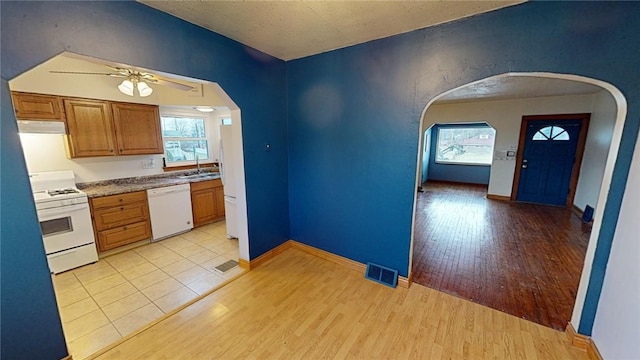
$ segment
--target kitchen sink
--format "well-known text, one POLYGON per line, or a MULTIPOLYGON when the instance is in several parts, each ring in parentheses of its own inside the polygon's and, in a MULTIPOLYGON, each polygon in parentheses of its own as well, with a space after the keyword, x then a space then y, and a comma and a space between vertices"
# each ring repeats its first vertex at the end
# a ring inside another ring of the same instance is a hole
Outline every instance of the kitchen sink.
POLYGON ((195 173, 197 174, 193 174, 178 176, 178 178, 183 179, 197 179, 208 178, 215 179, 220 178, 220 174, 218 173, 195 173))

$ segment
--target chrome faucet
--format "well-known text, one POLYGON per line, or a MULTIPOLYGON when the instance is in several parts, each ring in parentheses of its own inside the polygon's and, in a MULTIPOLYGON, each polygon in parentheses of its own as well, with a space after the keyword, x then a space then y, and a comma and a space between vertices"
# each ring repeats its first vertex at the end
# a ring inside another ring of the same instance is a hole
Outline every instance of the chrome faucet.
POLYGON ((195 155, 196 165, 197 169, 197 173, 200 174, 201 172, 200 168, 198 155, 195 155))

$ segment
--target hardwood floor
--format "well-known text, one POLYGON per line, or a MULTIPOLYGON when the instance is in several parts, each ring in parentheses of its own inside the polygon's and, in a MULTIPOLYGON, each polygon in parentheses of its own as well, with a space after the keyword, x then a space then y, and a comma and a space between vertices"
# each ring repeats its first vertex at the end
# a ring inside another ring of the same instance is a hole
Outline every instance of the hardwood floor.
POLYGON ((585 224, 569 209, 557 207, 486 200, 487 186, 429 182, 423 185, 424 192, 418 195, 412 272, 413 282, 453 295, 559 330, 564 330, 571 317, 590 233, 591 226, 585 224))
POLYGON ((102 354, 98 359, 321 359, 565 359, 588 359, 587 354, 570 346, 565 334, 419 285, 409 288, 389 288, 365 279, 363 274, 295 249, 289 249, 214 293, 102 354))

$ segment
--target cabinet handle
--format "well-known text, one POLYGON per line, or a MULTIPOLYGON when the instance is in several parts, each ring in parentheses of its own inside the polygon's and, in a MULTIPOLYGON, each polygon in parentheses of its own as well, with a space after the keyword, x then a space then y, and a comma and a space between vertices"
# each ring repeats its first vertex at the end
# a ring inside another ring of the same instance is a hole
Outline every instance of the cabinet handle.
POLYGON ((112 149, 108 150, 112 153, 115 151, 112 149))
POLYGON ((127 230, 128 229, 126 225, 125 227, 124 225, 123 230, 127 230))
POLYGON ((125 208, 121 207, 120 210, 123 211, 124 209, 125 208))
POLYGON ((123 149, 118 150, 120 151, 121 154, 123 151, 123 149))

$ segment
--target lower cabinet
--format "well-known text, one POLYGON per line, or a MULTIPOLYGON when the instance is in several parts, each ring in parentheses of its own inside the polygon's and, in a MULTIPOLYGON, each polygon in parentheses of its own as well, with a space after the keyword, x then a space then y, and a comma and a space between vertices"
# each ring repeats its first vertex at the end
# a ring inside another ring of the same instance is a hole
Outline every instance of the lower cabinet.
POLYGON ((94 230, 96 235, 98 250, 102 252, 135 242, 152 238, 147 198, 146 191, 139 191, 130 193, 94 198, 90 200, 94 230))
POLYGON ((195 227, 210 223, 222 218, 225 216, 224 199, 224 191, 222 183, 220 179, 203 181, 191 183, 191 193, 192 207, 194 226, 195 227))

